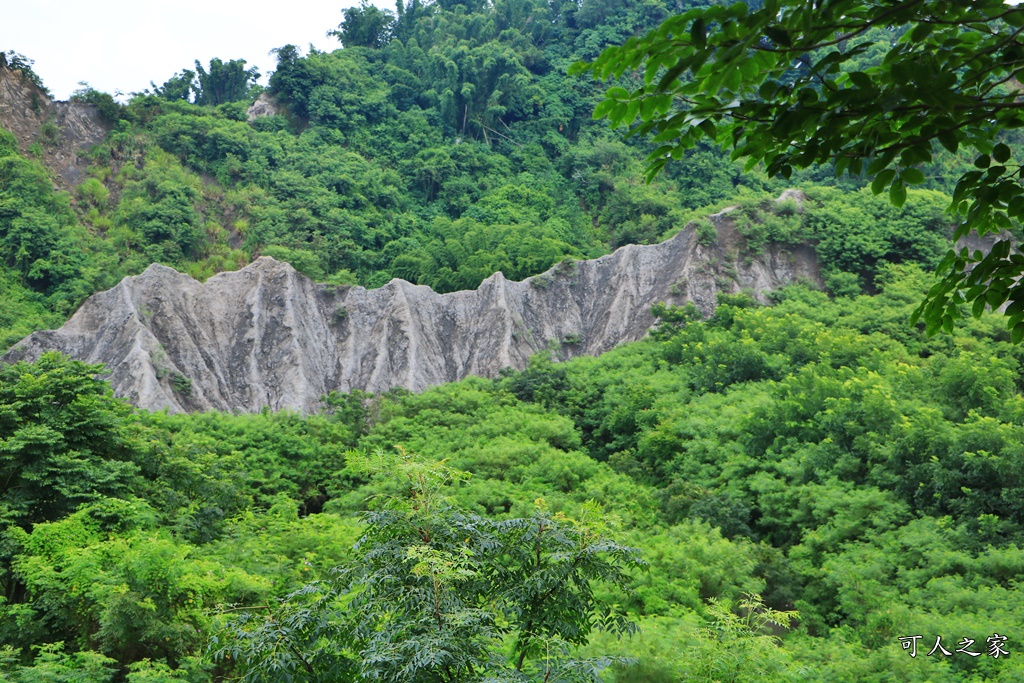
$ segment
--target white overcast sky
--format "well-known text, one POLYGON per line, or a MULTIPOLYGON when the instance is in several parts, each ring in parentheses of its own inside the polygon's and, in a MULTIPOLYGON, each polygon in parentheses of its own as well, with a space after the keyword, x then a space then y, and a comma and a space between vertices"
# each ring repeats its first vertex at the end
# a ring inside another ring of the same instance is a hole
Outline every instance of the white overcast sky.
MULTIPOLYGON (((82 80, 101 91, 130 93, 146 89, 153 80, 158 86, 182 68, 191 68, 196 58, 206 65, 211 58, 246 59, 249 66, 256 65, 265 78, 276 62, 268 51, 289 43, 297 45, 305 52, 311 42, 320 50, 331 50, 341 47, 337 40, 324 35, 342 21, 341 9, 358 4, 357 0, 287 0, 272 2, 254 0, 25 0, 18 2, 0 0, 3 15, 0 24, 0 50, 20 52, 35 61, 34 68, 57 99, 66 99, 82 80)), ((374 0, 373 4, 394 9, 394 1, 374 0)))

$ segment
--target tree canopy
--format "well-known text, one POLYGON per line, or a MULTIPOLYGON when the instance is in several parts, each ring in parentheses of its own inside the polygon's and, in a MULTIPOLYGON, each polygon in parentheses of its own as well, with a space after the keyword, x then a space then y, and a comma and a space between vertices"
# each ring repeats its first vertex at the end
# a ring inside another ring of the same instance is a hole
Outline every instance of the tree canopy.
MULTIPOLYGON (((833 164, 836 173, 867 179, 876 194, 887 190, 892 204, 903 206, 908 186, 926 182, 924 169, 941 150, 972 152, 974 167, 958 175, 949 209, 958 219, 955 238, 1013 230, 1024 213, 1024 186, 1013 150, 1020 138, 1011 133, 1024 124, 1024 107, 1017 78, 1024 66, 1024 8, 995 0, 956 4, 937 0, 833 0, 827 1, 767 0, 762 4, 718 4, 673 16, 648 33, 607 49, 592 62, 573 65, 574 72, 590 70, 599 78, 621 78, 636 71, 635 79, 609 89, 593 114, 634 135, 650 135, 658 146, 648 155, 648 180, 704 138, 732 148, 733 159, 745 158, 749 169, 762 162, 769 175, 789 178, 794 170, 820 164, 833 164)), ((1024 261, 1003 234, 987 254, 964 247, 949 252, 936 269, 941 277, 913 316, 924 320, 929 331, 951 330, 964 304, 971 304, 974 315, 1005 304, 1014 341, 1024 340, 1024 285, 1018 284, 1024 261)))
POLYGON ((602 602, 595 592, 598 582, 621 590, 630 584, 629 569, 644 566, 635 550, 608 539, 600 507, 591 503, 580 521, 549 513, 540 501, 531 517, 501 520, 490 519, 453 504, 451 487, 470 476, 439 462, 403 452, 387 454, 379 448, 373 456, 349 453, 349 470, 382 477, 396 493, 379 497, 363 517, 367 529, 356 544, 354 562, 336 569, 332 580, 314 582, 293 593, 265 618, 249 613, 231 622, 218 658, 242 662, 245 682, 276 681, 297 676, 313 682, 355 678, 403 683, 431 682, 564 680, 576 683, 600 683, 598 672, 617 658, 579 658, 573 647, 586 644, 595 629, 620 635, 636 633, 636 627, 616 605, 602 602), (512 643, 508 656, 502 656, 503 643, 512 643))
POLYGON ((195 71, 184 69, 170 78, 161 86, 151 85, 155 94, 165 99, 191 101, 198 105, 218 105, 250 98, 257 88, 256 83, 260 79, 260 74, 256 67, 245 68, 246 60, 240 59, 225 62, 218 58, 212 58, 208 69, 195 59, 195 71))
POLYGON ((122 402, 114 400, 109 384, 92 376, 103 367, 69 360, 54 352, 45 354, 36 364, 0 365, 0 475, 4 482, 0 491, 0 524, 29 524, 59 518, 83 503, 125 491, 136 469, 129 461, 130 443, 121 426, 121 420, 130 409, 122 402))
POLYGON ((624 244, 657 242, 689 226, 699 248, 727 254, 715 267, 717 309, 708 319, 694 307, 655 306, 658 327, 646 338, 596 357, 578 356, 572 338, 555 339, 522 370, 411 392, 328 394, 322 414, 166 414, 133 410, 96 377, 101 368, 53 355, 0 370, 0 680, 15 683, 200 683, 365 680, 423 683, 533 680, 620 683, 798 681, 952 683, 1020 680, 1024 666, 1014 634, 1024 630, 1024 345, 1012 346, 1003 315, 985 311, 934 337, 905 322, 927 290, 954 231, 948 208, 1004 184, 1018 132, 994 127, 1015 111, 1014 80, 966 91, 962 80, 1015 49, 1015 8, 982 1, 956 8, 935 2, 775 4, 685 12, 705 0, 410 0, 392 15, 365 5, 345 11, 339 50, 280 48, 265 100, 270 114, 248 120, 252 77, 241 60, 190 69, 123 105, 86 87, 74 97, 109 109, 112 131, 84 159, 82 182, 62 193, 46 165, 61 143, 59 121, 46 122, 35 141, 0 130, 0 349, 41 327, 58 325, 85 296, 161 260, 202 279, 268 253, 331 285, 380 285, 397 276, 447 292, 474 286, 497 270, 521 279, 570 258, 594 258, 624 244), (765 308, 737 289, 734 265, 810 243, 817 251, 826 292, 802 283, 775 292, 765 308), (908 655, 897 639, 914 634, 984 642, 994 631, 1010 634, 1009 657, 908 655), (609 99, 598 81, 566 75, 567 66, 634 38, 628 60, 609 99), (946 105, 955 122, 963 113, 952 94, 938 102, 921 86, 935 64, 935 88, 989 99, 991 118, 948 130, 927 118, 946 105), (604 113, 652 127, 627 139, 590 114, 604 98, 604 113), (844 131, 876 135, 876 145, 820 151, 844 131), (943 136, 898 148, 881 171, 869 167, 904 134, 943 136), (681 157, 644 185, 642 158, 681 157), (642 37, 679 11, 682 18, 658 45, 642 37), (649 84, 631 68, 664 47, 649 84), (745 171, 720 145, 764 162, 745 171), (788 186, 801 189, 800 202, 774 200, 788 186), (655 87, 681 60, 687 61, 662 92, 655 87), (944 87, 940 67, 965 62, 944 87), (821 103, 847 96, 843 116, 821 103), (982 184, 956 190, 965 175, 982 184))
POLYGON ((390 39, 396 18, 393 13, 387 10, 383 10, 363 0, 358 7, 353 6, 344 10, 343 15, 344 19, 336 31, 327 32, 339 39, 345 47, 358 47, 379 48, 385 46, 390 39))

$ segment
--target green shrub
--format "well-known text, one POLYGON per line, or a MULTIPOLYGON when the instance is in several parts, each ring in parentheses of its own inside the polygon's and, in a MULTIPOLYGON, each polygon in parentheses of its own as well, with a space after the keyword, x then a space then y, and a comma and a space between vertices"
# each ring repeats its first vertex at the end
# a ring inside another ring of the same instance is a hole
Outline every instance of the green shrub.
POLYGON ((95 178, 88 178, 79 185, 75 191, 78 198, 97 208, 105 208, 110 194, 109 189, 99 180, 95 178))
POLYGON ((42 124, 40 128, 39 137, 41 144, 47 147, 52 148, 56 147, 60 141, 60 132, 55 123, 48 121, 42 124))
POLYGON ((717 240, 718 235, 717 228, 708 218, 702 218, 695 221, 695 231, 698 243, 704 246, 712 246, 717 240))
POLYGON ((179 373, 174 373, 171 380, 171 386, 175 392, 184 397, 190 395, 192 388, 192 380, 183 374, 179 373))
POLYGON ((852 296, 856 296, 862 292, 862 278, 858 274, 839 271, 834 271, 826 276, 825 283, 827 290, 837 297, 852 296))

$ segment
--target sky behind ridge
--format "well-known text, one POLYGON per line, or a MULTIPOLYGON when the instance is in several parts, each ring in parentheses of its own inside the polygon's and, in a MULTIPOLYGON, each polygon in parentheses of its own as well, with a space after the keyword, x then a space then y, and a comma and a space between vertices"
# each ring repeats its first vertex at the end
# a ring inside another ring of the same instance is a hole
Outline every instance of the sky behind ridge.
MULTIPOLYGON (((310 42, 323 51, 341 47, 336 39, 326 37, 326 32, 341 23, 341 9, 357 4, 356 0, 289 0, 285 2, 269 3, 235 0, 93 0, 32 0, 5 4, 0 30, 0 51, 14 50, 35 61, 34 68, 56 99, 67 99, 83 80, 102 92, 137 92, 149 87, 152 80, 159 85, 183 68, 192 68, 197 58, 206 66, 214 56, 226 61, 241 58, 258 67, 266 84, 266 74, 273 69, 276 60, 268 52, 291 42, 306 51, 310 42)), ((377 0, 373 4, 394 10, 393 2, 377 0)))

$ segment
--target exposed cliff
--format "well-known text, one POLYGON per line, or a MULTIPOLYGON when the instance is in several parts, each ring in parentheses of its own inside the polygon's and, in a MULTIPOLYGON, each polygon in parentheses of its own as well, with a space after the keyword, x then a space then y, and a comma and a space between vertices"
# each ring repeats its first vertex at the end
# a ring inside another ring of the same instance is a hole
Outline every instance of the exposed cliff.
POLYGON ((0 126, 15 134, 22 152, 27 152, 32 142, 39 142, 42 155, 41 161, 53 171, 57 184, 63 189, 71 189, 84 179, 84 161, 80 160, 80 154, 103 140, 110 127, 103 122, 96 107, 90 104, 53 101, 18 70, 0 64, 0 126))
POLYGON ((476 290, 444 294, 397 279, 376 290, 318 285, 286 264, 264 256, 240 271, 218 274, 203 284, 166 266, 154 265, 138 276, 126 278, 112 289, 92 296, 60 330, 36 332, 6 353, 4 362, 36 358, 47 350, 58 350, 80 360, 106 363, 115 393, 146 409, 256 411, 262 408, 314 411, 325 392, 359 389, 377 392, 400 386, 415 390, 473 375, 494 376, 504 367, 523 368, 529 356, 556 340, 565 355, 596 354, 643 337, 653 322, 650 307, 659 300, 679 304, 690 300, 707 313, 714 308, 717 292, 749 288, 759 295, 799 278, 820 279, 813 248, 772 246, 759 256, 741 255, 740 238, 722 213, 713 219, 720 235, 716 244, 702 245, 691 225, 661 245, 627 246, 596 260, 564 263, 523 282, 509 282, 498 272, 476 290))

